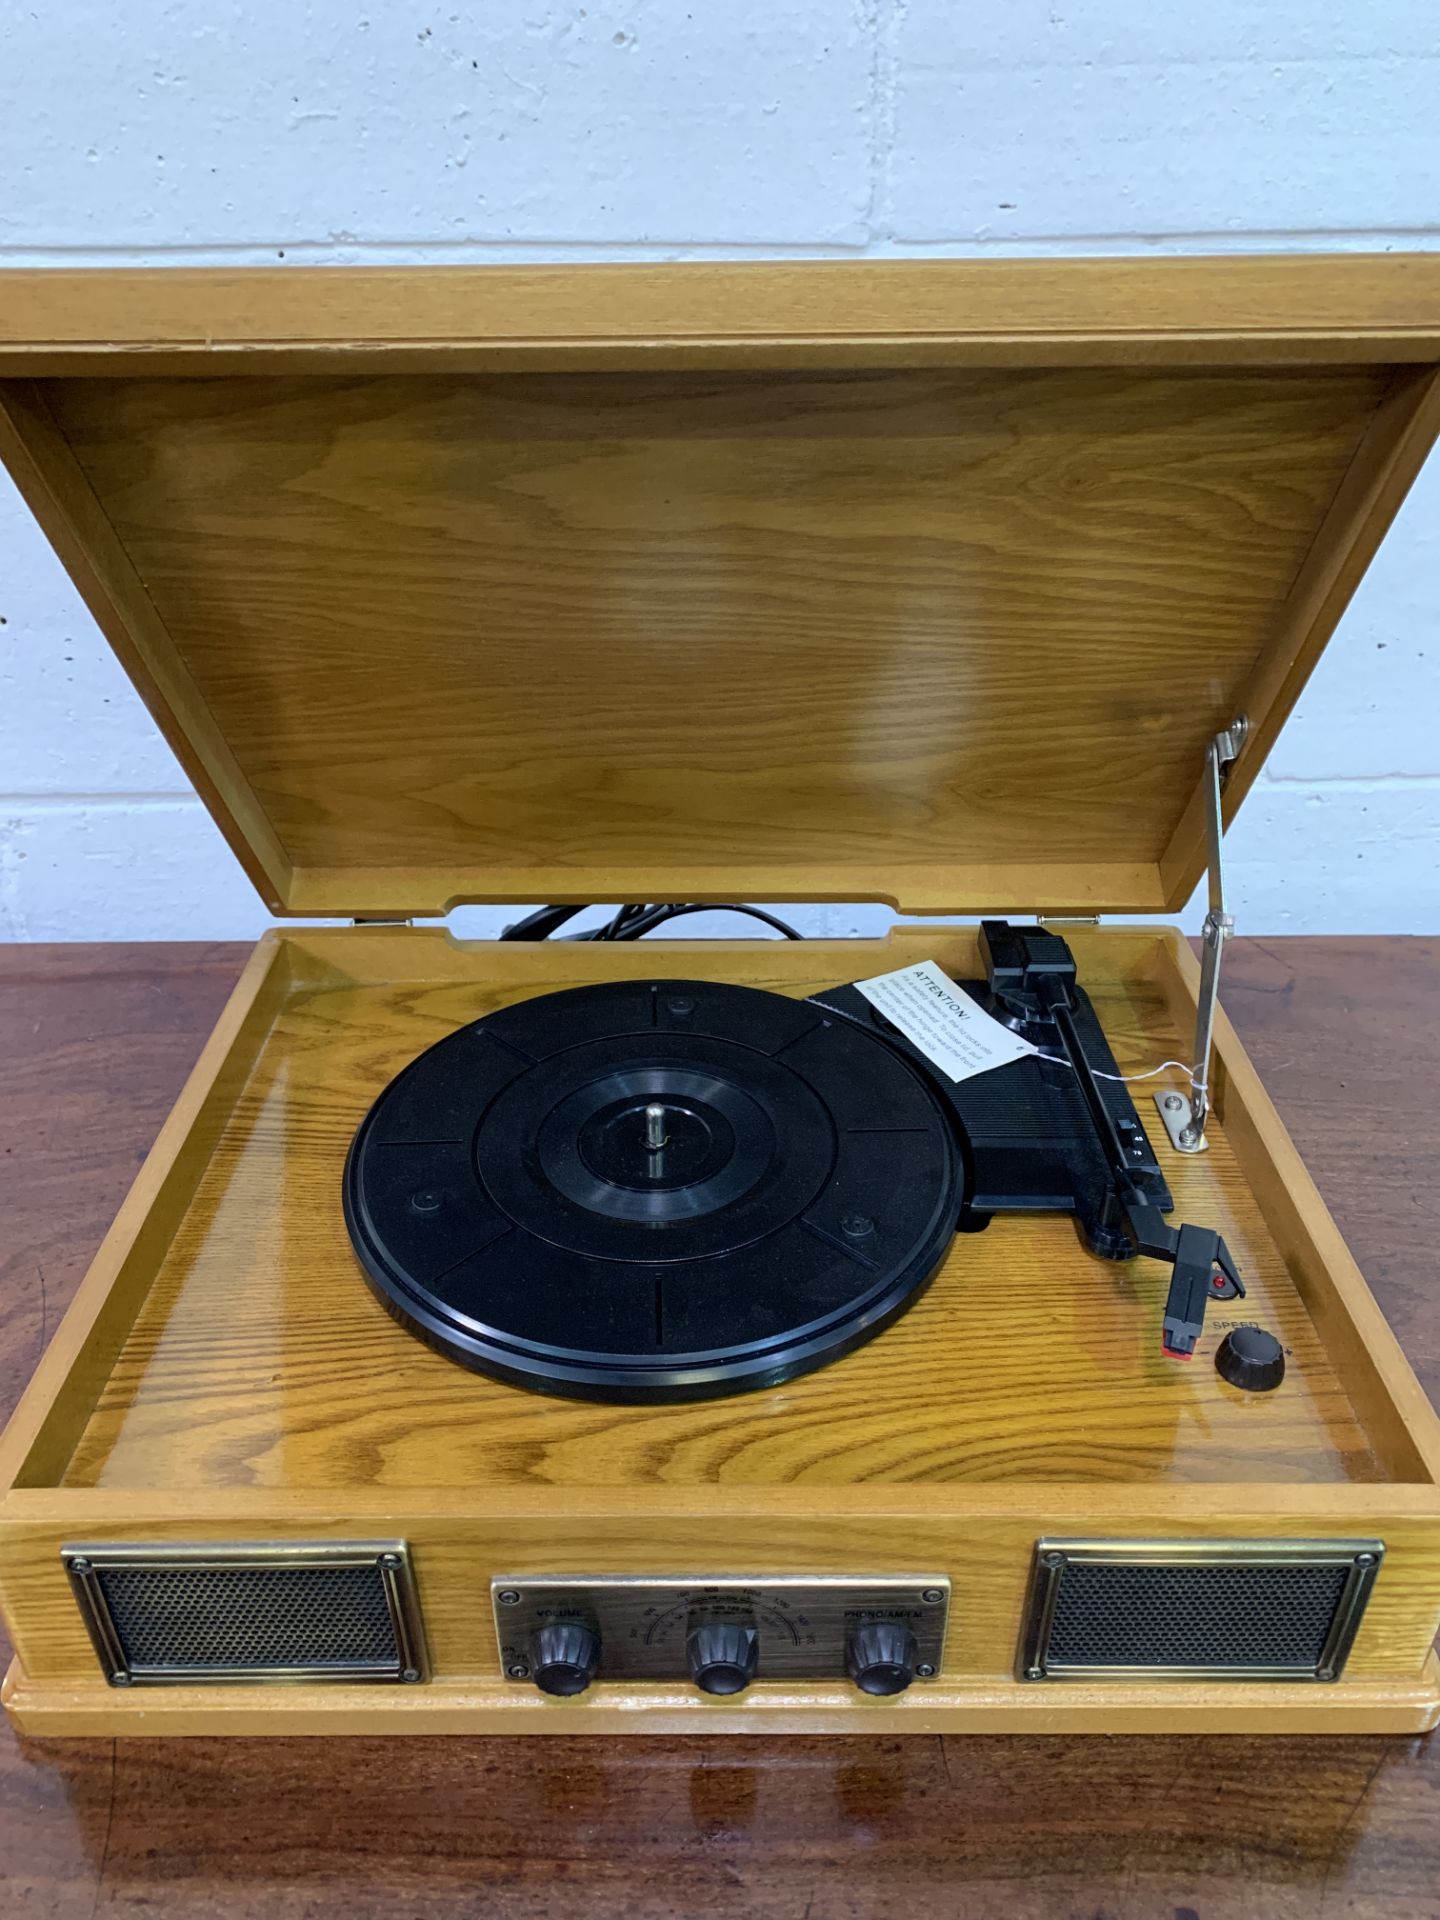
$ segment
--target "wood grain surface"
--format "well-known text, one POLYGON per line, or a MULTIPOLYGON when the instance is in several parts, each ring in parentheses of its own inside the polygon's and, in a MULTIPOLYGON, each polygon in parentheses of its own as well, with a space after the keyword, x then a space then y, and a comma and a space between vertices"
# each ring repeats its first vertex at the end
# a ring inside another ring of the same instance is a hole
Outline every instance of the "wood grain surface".
MULTIPOLYGON (((1440 1742, 1415 1739, 767 1739, 736 1746, 697 1739, 203 1742, 20 1742, 0 1731, 0 1912, 88 1920, 140 1911, 157 1916, 440 1916, 747 1916, 768 1920, 987 1920, 999 1914, 1114 1920, 1307 1920, 1318 1912, 1366 1920, 1433 1920, 1440 1908, 1440 1742)), ((7 1232, 0 1254, 0 1397, 12 1403, 240 971, 242 949, 16 949, 0 955, 0 1048, 7 1062, 0 1191, 7 1232)), ((1429 1392, 1440 1393, 1440 1332, 1432 1312, 1440 1038, 1431 1014, 1440 977, 1440 944, 1429 941, 1240 941, 1227 961, 1226 1003, 1429 1392)))
MULTIPOLYGON (((572 1728, 548 1702, 542 1724, 495 1679, 496 1647, 474 1587, 524 1568, 844 1571, 857 1565, 946 1567, 965 1591, 964 1618, 933 1686, 889 1709, 758 1684, 738 1707, 735 1730, 1069 1727, 1110 1732, 1145 1723, 1137 1702, 1071 1698, 1062 1711, 1013 1680, 1015 1637, 1036 1533, 1234 1536, 1275 1533, 1384 1539, 1387 1563, 1338 1688, 1317 1694, 1168 1699, 1183 1724, 1308 1731, 1329 1721, 1374 1731, 1377 1683, 1396 1686, 1387 1731, 1431 1724, 1436 1700, 1415 1697, 1437 1629, 1436 1422, 1226 1022, 1218 1030, 1210 1151, 1172 1168, 1180 1213, 1219 1225, 1251 1284, 1245 1311, 1277 1329, 1292 1355, 1286 1393, 1257 1399, 1233 1392, 1207 1364, 1225 1323, 1217 1313, 1190 1368, 1164 1361, 1156 1337, 1163 1272, 1093 1262, 1062 1221, 1008 1220, 958 1242, 935 1287, 882 1341, 783 1388, 692 1408, 609 1409, 518 1394, 439 1360, 378 1310, 363 1288, 334 1199, 349 1138, 374 1097, 419 1051, 481 1011, 554 989, 654 974, 654 946, 457 942, 442 929, 367 927, 273 933, 259 946, 0 1447, 21 1488, 7 1504, 0 1596, 23 1668, 7 1698, 19 1725, 33 1732, 122 1733, 127 1722, 210 1733, 219 1716, 250 1731, 244 1690, 114 1708, 62 1575, 60 1544, 79 1538, 308 1537, 318 1529, 401 1533, 417 1550, 435 1679, 421 1715, 453 1729, 640 1730, 628 1695, 585 1700, 572 1728)), ((1182 943, 1150 928, 1072 928, 1076 957, 1122 1061, 1133 1069, 1182 1052, 1194 1017, 1193 961, 1182 943)), ((975 928, 907 928, 882 941, 670 941, 665 969, 797 994, 927 957, 962 979, 982 970, 975 928)), ((411 1696, 312 1697, 302 1688, 262 1707, 256 1731, 385 1730, 411 1696)), ((679 1731, 696 1703, 645 1694, 652 1725, 679 1731)))
POLYGON ((1433 361, 1440 357, 1440 265, 1427 254, 1290 255, 1244 257, 969 261, 614 263, 464 267, 328 268, 323 275, 254 267, 7 271, 0 311, 0 373, 112 372, 119 356, 157 372, 396 369, 416 365, 605 367, 733 364, 738 355, 759 366, 1088 364, 1433 361))
POLYGON ((1440 275, 1433 260, 1385 256, 1277 260, 717 264, 368 271, 7 274, 0 320, 0 455, 271 909, 305 916, 440 913, 458 901, 615 898, 881 899, 915 912, 1146 912, 1181 904, 1201 870, 1198 772, 1207 738, 1245 713, 1252 727, 1226 796, 1232 815, 1440 426, 1440 275))
POLYGON ((221 736, 275 846, 287 906, 295 912, 442 911, 454 898, 668 898, 685 875, 684 897, 892 898, 913 911, 1164 908, 1159 865, 1198 777, 1207 738, 1238 711, 1301 565, 1391 381, 1383 368, 1303 370, 1045 369, 949 373, 479 376, 51 381, 43 395, 89 489, 193 688, 182 733, 221 736))
MULTIPOLYGON (((283 949, 298 977, 277 1004, 263 998, 252 1017, 251 1068, 62 1480, 66 1486, 162 1490, 280 1488, 353 1492, 364 1489, 850 1486, 878 1482, 1324 1482, 1386 1477, 1241 1174, 1218 1115, 1206 1155, 1165 1158, 1179 1217, 1217 1226, 1248 1279, 1244 1315, 1273 1328, 1290 1350, 1293 1392, 1259 1399, 1230 1392, 1208 1364, 1227 1317, 1215 1312, 1197 1366, 1177 1367, 1159 1353, 1158 1324, 1168 1277, 1157 1263, 1111 1266, 1088 1257, 1068 1223, 1037 1217, 997 1220, 986 1233, 959 1237, 932 1288, 893 1328, 838 1364, 774 1389, 702 1404, 618 1407, 532 1396, 461 1370, 401 1329, 363 1287, 337 1201, 353 1132, 377 1095, 417 1054, 474 1018, 518 998, 655 968, 653 944, 457 947, 430 934, 299 935, 283 949), (418 953, 417 978, 385 977, 418 953)), ((899 934, 904 951, 821 942, 666 943, 666 973, 721 976, 798 996, 927 956, 961 976, 980 970, 973 931, 899 934)), ((1182 1054, 1187 1044, 1154 977, 1154 941, 1114 934, 1084 974, 1123 1071, 1182 1054)))

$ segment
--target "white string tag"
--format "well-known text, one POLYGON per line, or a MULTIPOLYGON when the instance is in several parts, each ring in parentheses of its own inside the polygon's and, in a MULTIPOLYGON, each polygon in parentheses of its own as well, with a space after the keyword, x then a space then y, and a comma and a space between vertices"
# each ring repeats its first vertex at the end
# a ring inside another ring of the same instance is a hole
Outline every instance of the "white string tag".
POLYGON ((972 998, 950 980, 933 961, 927 961, 854 983, 858 990, 949 1078, 957 1083, 1040 1051, 986 1012, 972 998))

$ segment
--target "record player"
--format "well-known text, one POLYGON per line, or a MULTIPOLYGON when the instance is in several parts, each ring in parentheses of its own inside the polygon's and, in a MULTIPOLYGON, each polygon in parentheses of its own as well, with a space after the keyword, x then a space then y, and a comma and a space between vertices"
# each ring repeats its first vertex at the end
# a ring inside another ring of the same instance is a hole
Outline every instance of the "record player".
POLYGON ((0 326, 0 453, 255 886, 281 921, 262 941, 0 1445, 0 1604, 17 1650, 4 1701, 29 1733, 1424 1730, 1440 1719, 1440 1428, 1221 1011, 1224 834, 1440 424, 1440 260, 1398 257, 1268 260, 9 274, 0 326), (696 905, 884 901, 915 921, 882 940, 788 939, 773 923, 725 940, 651 937, 696 905), (513 907, 506 939, 456 939, 443 916, 466 901, 513 907), (1202 949, 1140 917, 1177 913, 1209 873, 1202 949), (572 909, 609 901, 601 938, 572 909))

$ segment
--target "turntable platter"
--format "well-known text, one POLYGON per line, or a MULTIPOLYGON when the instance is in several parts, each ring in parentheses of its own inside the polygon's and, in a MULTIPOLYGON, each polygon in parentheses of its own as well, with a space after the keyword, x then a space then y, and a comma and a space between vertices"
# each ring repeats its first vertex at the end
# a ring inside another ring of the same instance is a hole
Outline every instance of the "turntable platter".
POLYGON ((617 1401, 693 1400, 776 1384, 834 1359, 887 1326, 925 1287, 949 1247, 964 1196, 964 1167, 953 1124, 918 1071, 882 1038, 814 1003, 727 984, 663 980, 582 987, 514 1004, 441 1040, 387 1086, 360 1127, 347 1162, 343 1195, 350 1235, 373 1288, 394 1316, 442 1352, 481 1372, 552 1393, 617 1401))

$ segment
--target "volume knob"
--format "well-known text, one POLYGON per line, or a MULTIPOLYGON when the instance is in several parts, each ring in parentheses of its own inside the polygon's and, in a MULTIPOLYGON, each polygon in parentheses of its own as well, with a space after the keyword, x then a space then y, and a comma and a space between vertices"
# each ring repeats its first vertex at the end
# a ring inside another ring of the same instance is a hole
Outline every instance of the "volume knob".
POLYGON ((701 1623, 690 1632, 687 1641, 687 1658, 693 1680, 701 1690, 714 1695, 732 1695, 745 1689, 755 1677, 758 1661, 758 1636, 754 1626, 735 1621, 714 1620, 701 1623))
POLYGON ((530 1644, 532 1676, 536 1685, 547 1694, 564 1697, 577 1695, 587 1689, 596 1673, 600 1650, 599 1636, 587 1626, 573 1622, 547 1624, 532 1635, 530 1644))
POLYGON ((850 1637, 847 1650, 847 1665, 853 1682, 865 1693, 878 1696, 895 1695, 905 1690, 913 1681, 918 1657, 918 1644, 915 1634, 901 1623, 877 1621, 860 1626, 850 1637))

